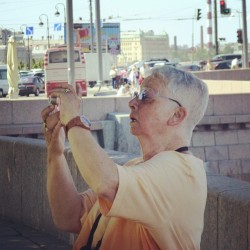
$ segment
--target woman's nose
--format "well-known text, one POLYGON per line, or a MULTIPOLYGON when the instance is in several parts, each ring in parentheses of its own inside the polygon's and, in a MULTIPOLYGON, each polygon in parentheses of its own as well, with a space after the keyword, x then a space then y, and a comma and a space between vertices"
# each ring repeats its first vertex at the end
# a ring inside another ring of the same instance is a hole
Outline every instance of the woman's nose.
POLYGON ((130 109, 136 109, 138 106, 138 99, 139 98, 135 97, 134 98, 130 100, 128 104, 130 109))

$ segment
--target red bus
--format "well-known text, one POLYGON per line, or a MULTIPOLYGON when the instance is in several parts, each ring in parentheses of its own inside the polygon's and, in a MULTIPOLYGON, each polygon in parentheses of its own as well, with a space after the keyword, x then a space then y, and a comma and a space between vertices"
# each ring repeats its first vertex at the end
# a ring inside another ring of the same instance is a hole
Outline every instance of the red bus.
MULTIPOLYGON (((44 58, 45 81, 45 90, 46 94, 50 93, 53 88, 55 88, 57 83, 68 82, 68 74, 67 51, 67 46, 63 45, 64 46, 60 46, 47 49, 44 58)), ((80 48, 74 47, 75 69, 75 83, 80 83, 82 90, 82 96, 87 96, 86 72, 85 60, 84 55, 80 48)))

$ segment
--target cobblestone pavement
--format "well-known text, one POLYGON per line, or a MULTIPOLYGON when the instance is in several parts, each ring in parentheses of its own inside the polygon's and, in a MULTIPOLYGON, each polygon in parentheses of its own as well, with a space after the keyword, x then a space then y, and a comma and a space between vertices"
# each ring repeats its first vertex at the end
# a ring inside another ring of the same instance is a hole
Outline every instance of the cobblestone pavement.
POLYGON ((27 250, 31 249, 54 250, 72 250, 73 247, 61 240, 55 239, 54 237, 43 232, 38 231, 23 225, 13 223, 6 220, 0 217, 0 250, 27 250))

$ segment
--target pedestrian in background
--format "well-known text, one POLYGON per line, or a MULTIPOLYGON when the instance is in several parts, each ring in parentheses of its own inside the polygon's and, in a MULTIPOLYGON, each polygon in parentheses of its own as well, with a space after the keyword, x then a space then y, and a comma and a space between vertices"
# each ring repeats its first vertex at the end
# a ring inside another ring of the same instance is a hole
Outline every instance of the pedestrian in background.
POLYGON ((128 83, 127 74, 127 69, 125 68, 123 68, 120 73, 122 80, 123 83, 128 83))
POLYGON ((88 249, 130 250, 161 249, 179 250, 184 249, 200 249, 200 244, 204 221, 204 215, 207 193, 206 174, 203 161, 192 155, 189 148, 193 130, 202 118, 206 110, 208 101, 208 90, 205 83, 190 73, 171 67, 161 67, 153 70, 151 75, 144 79, 140 90, 129 103, 130 111, 130 132, 139 139, 143 156, 127 162, 124 166, 115 163, 98 144, 90 131, 90 125, 86 118, 80 116, 81 98, 77 96, 72 85, 64 83, 51 94, 60 100, 60 112, 55 112, 57 106, 49 106, 42 111, 42 115, 45 125, 45 135, 48 159, 47 185, 48 197, 53 219, 56 226, 62 230, 78 234, 73 250, 88 249), (64 154, 65 146, 65 137, 67 137, 76 163, 82 176, 90 188, 82 193, 78 191, 74 183, 64 154))
POLYGON ((238 69, 239 67, 239 62, 237 58, 234 58, 231 63, 231 69, 238 69))
POLYGON ((133 90, 135 91, 139 91, 139 71, 136 65, 134 65, 129 75, 129 79, 133 90))
POLYGON ((146 63, 143 63, 141 67, 140 68, 139 84, 141 85, 143 81, 146 77, 150 75, 150 69, 146 63))
POLYGON ((117 70, 115 66, 113 66, 110 71, 109 74, 111 78, 112 84, 113 89, 116 89, 116 84, 117 70))
POLYGON ((131 90, 130 89, 130 85, 128 84, 123 83, 123 85, 122 83, 117 93, 117 96, 132 96, 131 90))
POLYGON ((210 59, 207 61, 206 68, 207 71, 214 70, 214 66, 211 61, 210 59))

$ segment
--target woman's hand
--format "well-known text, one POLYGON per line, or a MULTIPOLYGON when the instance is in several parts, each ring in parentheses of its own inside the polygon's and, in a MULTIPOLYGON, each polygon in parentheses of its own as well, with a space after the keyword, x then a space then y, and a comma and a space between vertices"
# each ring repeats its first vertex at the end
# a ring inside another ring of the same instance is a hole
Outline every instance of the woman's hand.
POLYGON ((72 119, 80 114, 81 100, 81 89, 80 85, 76 85, 76 92, 71 84, 64 83, 61 83, 60 88, 54 89, 52 93, 51 91, 51 96, 59 98, 58 99, 58 106, 60 110, 60 119, 61 123, 65 126, 72 119))
POLYGON ((57 106, 51 105, 42 110, 41 114, 43 121, 44 129, 44 133, 47 146, 49 154, 54 155, 59 155, 63 154, 64 150, 65 136, 65 132, 63 127, 60 121, 60 112, 56 110, 57 106))

